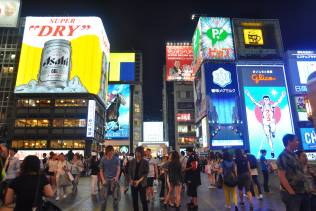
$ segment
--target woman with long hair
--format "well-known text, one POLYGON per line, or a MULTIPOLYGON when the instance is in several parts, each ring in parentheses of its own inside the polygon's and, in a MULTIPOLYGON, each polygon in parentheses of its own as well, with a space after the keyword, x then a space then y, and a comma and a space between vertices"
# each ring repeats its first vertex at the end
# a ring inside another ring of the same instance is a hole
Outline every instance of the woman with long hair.
POLYGON ((48 162, 47 161, 48 169, 48 173, 49 181, 51 185, 54 192, 56 191, 56 182, 57 184, 56 179, 57 168, 58 160, 58 155, 53 152, 50 152, 50 156, 48 162))
POLYGON ((209 183, 209 187, 207 188, 211 189, 212 188, 216 188, 215 179, 215 174, 213 170, 213 169, 215 162, 215 156, 214 152, 210 151, 209 154, 206 167, 205 166, 205 171, 208 176, 209 183))
POLYGON ((84 165, 81 159, 79 154, 77 152, 75 155, 74 153, 73 159, 71 161, 71 174, 73 175, 74 179, 72 182, 73 188, 72 187, 72 192, 74 195, 77 191, 77 189, 81 173, 84 169, 84 165))
POLYGON ((62 153, 58 156, 59 158, 57 166, 56 180, 57 182, 57 194, 56 201, 58 201, 62 195, 64 199, 65 198, 67 197, 66 192, 66 190, 67 186, 71 185, 71 181, 70 183, 67 173, 69 172, 70 168, 70 164, 66 159, 65 161, 65 157, 63 153, 62 153))
POLYGON ((174 189, 175 191, 175 207, 177 211, 181 210, 180 209, 181 191, 181 189, 183 180, 182 177, 182 166, 180 162, 180 157, 178 152, 174 150, 171 154, 171 158, 169 163, 168 166, 168 173, 169 187, 167 196, 164 202, 165 208, 171 203, 171 199, 174 189))
POLYGON ((15 197, 15 206, 14 211, 32 211, 32 208, 36 207, 40 207, 42 203, 42 196, 49 197, 53 197, 53 191, 50 184, 48 180, 45 176, 40 174, 40 161, 38 157, 31 155, 29 155, 22 161, 20 175, 11 182, 5 196, 5 205, 9 205, 13 203, 15 197))

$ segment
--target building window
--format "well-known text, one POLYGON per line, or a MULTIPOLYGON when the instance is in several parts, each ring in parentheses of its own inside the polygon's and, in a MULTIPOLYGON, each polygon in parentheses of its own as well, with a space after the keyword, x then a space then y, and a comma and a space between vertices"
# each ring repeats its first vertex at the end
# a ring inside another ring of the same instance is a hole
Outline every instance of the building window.
POLYGON ((55 106, 58 107, 78 107, 83 106, 81 107, 87 106, 87 101, 82 99, 56 99, 55 102, 55 106))
POLYGON ((53 122, 53 127, 86 127, 86 119, 54 119, 53 122))
POLYGON ((140 109, 140 105, 138 104, 134 104, 134 109, 135 113, 140 113, 141 112, 140 109))
POLYGON ((191 91, 187 91, 185 92, 186 94, 186 98, 191 98, 192 94, 191 95, 191 91))
POLYGON ((17 102, 17 106, 20 107, 49 107, 51 103, 52 102, 48 99, 19 99, 17 102))
POLYGON ((49 120, 47 119, 16 119, 15 122, 15 127, 48 127, 49 125, 49 120))
POLYGON ((179 145, 181 145, 194 144, 195 142, 195 138, 193 137, 180 137, 182 138, 178 138, 177 141, 179 145))
POLYGON ((83 140, 51 140, 50 145, 51 148, 57 148, 55 149, 64 148, 68 148, 81 149, 85 148, 85 141, 83 140))
POLYGON ((13 148, 22 149, 38 149, 47 148, 47 140, 13 140, 11 145, 12 145, 13 148))
POLYGON ((184 125, 178 125, 178 133, 188 133, 188 126, 184 125))

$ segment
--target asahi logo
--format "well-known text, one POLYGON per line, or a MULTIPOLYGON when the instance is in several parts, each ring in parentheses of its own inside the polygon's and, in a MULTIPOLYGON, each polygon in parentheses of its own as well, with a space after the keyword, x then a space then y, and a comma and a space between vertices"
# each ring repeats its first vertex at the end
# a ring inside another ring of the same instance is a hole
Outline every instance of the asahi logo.
POLYGON ((64 56, 59 57, 59 58, 54 57, 50 57, 50 56, 43 62, 42 67, 45 67, 59 65, 68 66, 69 62, 69 58, 65 58, 64 56))

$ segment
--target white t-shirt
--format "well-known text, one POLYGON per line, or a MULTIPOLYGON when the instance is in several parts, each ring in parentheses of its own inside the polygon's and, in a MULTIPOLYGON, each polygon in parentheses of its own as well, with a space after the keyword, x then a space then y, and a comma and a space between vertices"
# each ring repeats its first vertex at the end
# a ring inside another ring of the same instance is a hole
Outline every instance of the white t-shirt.
POLYGON ((151 158, 149 160, 148 158, 149 168, 149 172, 147 177, 155 177, 155 165, 157 165, 157 161, 155 159, 151 158))
POLYGON ((48 167, 48 171, 51 172, 56 172, 58 167, 58 161, 56 160, 50 160, 52 159, 48 160, 48 165, 47 163, 48 167))

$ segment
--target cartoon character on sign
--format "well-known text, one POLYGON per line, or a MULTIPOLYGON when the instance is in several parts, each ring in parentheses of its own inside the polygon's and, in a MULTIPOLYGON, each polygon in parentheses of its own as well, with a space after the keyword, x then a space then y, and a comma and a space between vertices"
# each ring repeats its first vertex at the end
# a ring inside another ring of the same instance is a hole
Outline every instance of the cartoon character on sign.
POLYGON ((268 95, 263 96, 262 101, 258 102, 252 97, 249 91, 250 90, 245 90, 246 95, 247 95, 252 102, 256 105, 255 114, 256 112, 256 117, 258 121, 262 123, 264 132, 268 140, 270 148, 271 148, 271 155, 273 159, 274 157, 273 139, 275 136, 276 128, 276 124, 280 121, 281 115, 281 111, 279 107, 279 105, 282 101, 286 95, 287 94, 283 91, 279 99, 275 102, 272 101, 268 95))
POLYGON ((108 99, 108 103, 106 107, 106 128, 107 130, 118 131, 120 128, 119 119, 119 115, 120 115, 119 111, 121 104, 124 105, 126 105, 126 100, 122 94, 120 94, 122 90, 118 89, 114 90, 113 90, 108 99))

